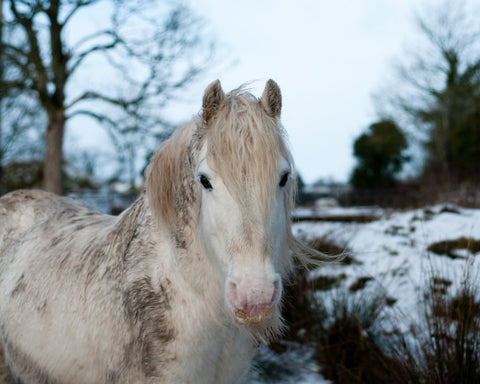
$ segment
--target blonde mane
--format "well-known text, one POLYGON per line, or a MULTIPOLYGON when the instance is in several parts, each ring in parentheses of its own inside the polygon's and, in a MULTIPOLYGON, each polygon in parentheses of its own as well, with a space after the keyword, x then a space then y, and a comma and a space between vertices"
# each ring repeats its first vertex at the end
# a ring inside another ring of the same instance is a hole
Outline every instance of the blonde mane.
POLYGON ((279 160, 281 156, 290 164, 291 180, 286 186, 285 213, 288 225, 288 242, 295 258, 303 265, 318 264, 318 259, 325 259, 325 255, 321 254, 297 241, 291 233, 291 215, 296 194, 296 179, 294 162, 287 144, 286 133, 278 117, 271 116, 266 109, 263 101, 251 94, 243 85, 225 95, 224 102, 218 106, 213 117, 205 115, 209 112, 204 109, 192 122, 177 130, 171 138, 162 144, 153 158, 147 170, 147 194, 155 212, 161 222, 172 227, 177 243, 185 247, 196 219, 197 208, 195 204, 199 186, 195 181, 200 150, 206 142, 207 148, 207 156, 216 172, 221 175, 225 184, 241 207, 253 207, 264 214, 264 220, 269 220, 270 207, 273 201, 278 183, 279 160), (251 201, 251 196, 262 197, 256 201, 251 201))

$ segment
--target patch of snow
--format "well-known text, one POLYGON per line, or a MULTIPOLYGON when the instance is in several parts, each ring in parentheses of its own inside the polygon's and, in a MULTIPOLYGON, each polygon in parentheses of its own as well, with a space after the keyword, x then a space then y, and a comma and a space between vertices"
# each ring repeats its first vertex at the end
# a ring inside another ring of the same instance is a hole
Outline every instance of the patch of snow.
POLYGON ((314 218, 329 218, 333 219, 336 217, 346 217, 367 216, 380 217, 386 213, 383 209, 375 207, 346 207, 323 205, 316 205, 313 207, 297 207, 293 212, 293 217, 314 218))
MULTIPOLYGON (((422 293, 428 283, 425 276, 431 276, 432 270, 453 283, 449 289, 455 289, 463 279, 466 267, 478 272, 480 258, 472 257, 468 263, 464 258, 452 259, 446 256, 433 254, 426 249, 431 243, 447 240, 454 240, 461 237, 480 239, 480 209, 455 208, 460 213, 453 213, 439 205, 428 209, 420 209, 403 212, 385 212, 379 220, 368 223, 302 222, 293 225, 294 235, 306 241, 322 237, 330 239, 339 246, 344 246, 349 250, 349 254, 358 262, 350 265, 329 264, 311 273, 311 278, 321 275, 334 275, 345 274, 346 278, 342 280, 342 289, 347 289, 360 277, 373 277, 374 283, 368 281, 367 286, 374 284, 377 289, 382 289, 386 296, 396 300, 391 310, 405 315, 405 323, 398 326, 405 331, 421 314, 422 293)), ((468 251, 457 250, 458 255, 468 256, 468 251)))
POLYGON ((314 347, 309 345, 301 345, 291 342, 287 342, 287 352, 279 354, 275 353, 266 347, 261 345, 256 355, 254 368, 251 373, 247 378, 246 383, 255 384, 275 383, 290 384, 330 384, 331 382, 323 378, 319 371, 319 366, 315 363, 313 355, 314 347))

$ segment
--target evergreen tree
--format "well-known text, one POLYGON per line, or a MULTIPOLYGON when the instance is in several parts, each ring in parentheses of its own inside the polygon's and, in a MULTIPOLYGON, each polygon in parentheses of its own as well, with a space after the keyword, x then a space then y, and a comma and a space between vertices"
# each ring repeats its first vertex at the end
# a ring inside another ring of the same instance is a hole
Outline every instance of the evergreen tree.
POLYGON ((401 171, 403 164, 409 159, 401 153, 407 148, 407 142, 403 133, 393 121, 387 120, 383 120, 369 126, 368 130, 357 138, 354 143, 354 154, 357 159, 358 163, 353 172, 350 180, 353 186, 357 188, 364 189, 390 187, 396 183, 396 175, 401 171))

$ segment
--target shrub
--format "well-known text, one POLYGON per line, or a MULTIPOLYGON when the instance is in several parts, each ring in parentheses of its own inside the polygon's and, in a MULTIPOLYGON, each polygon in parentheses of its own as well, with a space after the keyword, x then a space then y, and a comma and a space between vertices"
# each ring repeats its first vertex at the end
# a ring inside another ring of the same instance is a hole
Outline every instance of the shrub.
POLYGON ((428 284, 425 291, 424 299, 424 316, 422 320, 411 328, 411 335, 397 335, 389 345, 389 349, 394 349, 399 352, 398 356, 403 356, 404 360, 402 368, 406 383, 434 384, 480 383, 480 321, 479 282, 477 276, 471 273, 471 266, 467 260, 463 281, 454 289, 448 289, 453 284, 445 277, 440 276, 433 268, 430 274, 426 273, 428 284))
POLYGON ((444 294, 435 289, 435 281, 439 279, 437 275, 432 279, 425 296, 425 319, 422 330, 416 332, 418 343, 417 348, 419 356, 417 360, 424 366, 421 383, 475 383, 480 381, 480 303, 477 298, 479 293, 478 280, 471 274, 467 264, 465 275, 459 287, 451 293, 444 294))
POLYGON ((316 333, 317 337, 317 360, 322 367, 322 374, 329 380, 335 383, 398 383, 403 382, 402 367, 402 362, 383 347, 388 343, 387 337, 382 328, 383 310, 386 305, 386 297, 380 294, 375 294, 371 292, 361 295, 351 295, 337 292, 337 296, 333 299, 330 311, 319 303, 322 312, 328 313, 328 317, 319 325, 316 333))
POLYGON ((322 374, 334 383, 393 383, 434 384, 480 383, 480 301, 479 280, 476 275, 471 273, 470 265, 466 265, 464 279, 455 291, 452 286, 451 281, 434 273, 425 273, 428 283, 424 296, 424 316, 420 322, 412 325, 409 332, 401 334, 397 329, 386 329, 399 322, 393 317, 385 317, 384 307, 389 305, 389 298, 371 289, 365 289, 349 295, 346 291, 334 297, 327 297, 326 304, 318 302, 319 310, 325 315, 316 329, 317 347, 317 361, 322 367, 322 374))
POLYGON ((340 246, 332 240, 327 236, 317 238, 313 239, 308 242, 308 246, 320 252, 329 256, 332 256, 333 260, 331 261, 340 261, 343 265, 357 264, 358 262, 352 257, 349 249, 345 246, 340 246), (337 260, 334 259, 337 258, 337 260))

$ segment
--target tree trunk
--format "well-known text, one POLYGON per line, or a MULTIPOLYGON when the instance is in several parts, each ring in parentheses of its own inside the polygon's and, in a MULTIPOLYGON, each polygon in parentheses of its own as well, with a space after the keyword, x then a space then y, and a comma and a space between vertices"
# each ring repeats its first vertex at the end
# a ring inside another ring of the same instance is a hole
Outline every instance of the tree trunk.
POLYGON ((43 186, 46 191, 52 192, 62 196, 63 192, 62 179, 63 142, 63 138, 65 122, 65 117, 63 111, 56 111, 49 114, 49 121, 46 138, 47 140, 47 149, 45 158, 43 186))
POLYGON ((0 91, 0 196, 5 193, 4 177, 3 170, 3 155, 2 136, 3 132, 2 128, 2 114, 1 107, 3 95, 3 3, 0 3, 0 84, 2 85, 2 89, 0 91))

